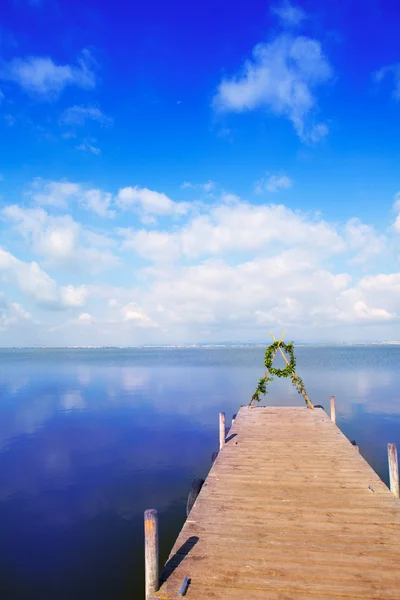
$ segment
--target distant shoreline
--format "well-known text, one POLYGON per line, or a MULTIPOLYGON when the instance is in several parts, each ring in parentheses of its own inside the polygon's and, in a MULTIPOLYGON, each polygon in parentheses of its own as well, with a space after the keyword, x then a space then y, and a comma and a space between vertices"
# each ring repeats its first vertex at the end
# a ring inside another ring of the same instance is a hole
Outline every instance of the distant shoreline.
MULTIPOLYGON (((263 343, 219 343, 211 344, 165 344, 143 345, 121 346, 12 346, 0 346, 0 351, 9 350, 102 350, 165 349, 207 349, 252 348, 263 348, 267 346, 269 342, 263 343)), ((295 343, 295 347, 340 347, 381 346, 400 346, 400 341, 370 341, 366 342, 299 342, 295 343)))

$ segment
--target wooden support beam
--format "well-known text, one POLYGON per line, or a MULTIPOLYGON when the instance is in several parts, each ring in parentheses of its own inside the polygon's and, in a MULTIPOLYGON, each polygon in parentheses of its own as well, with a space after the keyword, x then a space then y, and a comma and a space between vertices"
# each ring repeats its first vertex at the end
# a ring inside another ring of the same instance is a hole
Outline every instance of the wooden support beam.
POLYGON ((153 596, 159 589, 159 544, 158 521, 158 512, 154 509, 147 509, 144 514, 145 548, 145 600, 152 600, 153 596))
POLYGON ((332 396, 330 398, 330 407, 331 419, 335 424, 336 422, 336 413, 335 398, 336 397, 332 396))
POLYGON ((225 443, 225 438, 226 440, 225 433, 225 413, 220 411, 219 416, 219 444, 220 450, 221 450, 225 443))
POLYGON ((395 497, 400 498, 399 483, 399 477, 398 460, 397 449, 396 444, 392 443, 388 443, 388 456, 389 470, 390 484, 390 488, 395 497))

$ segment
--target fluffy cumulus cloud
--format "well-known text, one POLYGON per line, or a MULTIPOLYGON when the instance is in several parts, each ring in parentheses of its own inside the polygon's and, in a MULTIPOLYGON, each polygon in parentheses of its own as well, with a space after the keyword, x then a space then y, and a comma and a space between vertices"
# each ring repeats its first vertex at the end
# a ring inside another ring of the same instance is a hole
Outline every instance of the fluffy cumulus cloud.
POLYGON ((347 222, 345 229, 346 240, 350 249, 356 252, 351 260, 355 263, 364 263, 375 257, 380 257, 385 254, 387 243, 386 237, 383 235, 377 235, 373 227, 373 226, 361 223, 359 219, 353 218, 347 222))
POLYGON ((72 270, 96 272, 113 267, 118 263, 118 259, 112 251, 113 242, 107 236, 101 235, 86 229, 69 215, 53 216, 41 208, 25 208, 15 205, 8 205, 2 211, 2 220, 16 233, 25 239, 31 252, 38 256, 49 266, 72 270))
POLYGON ((322 253, 327 250, 331 253, 340 251, 343 247, 343 241, 332 226, 320 220, 309 219, 304 215, 295 213, 282 205, 254 205, 244 202, 232 205, 220 204, 210 207, 207 213, 196 216, 182 227, 172 232, 157 230, 135 230, 123 228, 119 230, 125 248, 130 248, 143 257, 155 261, 168 261, 226 255, 230 253, 249 253, 270 251, 271 246, 277 247, 298 246, 304 244, 312 237, 314 249, 322 253))
POLYGON ((116 201, 118 206, 123 210, 133 210, 138 212, 145 216, 173 216, 177 217, 185 215, 189 209, 189 204, 182 202, 176 202, 170 199, 166 194, 151 190, 147 188, 136 187, 124 187, 119 190, 116 201))
POLYGON ((398 192, 395 196, 394 200, 393 209, 395 212, 397 216, 395 221, 393 225, 393 229, 398 233, 400 233, 400 192, 398 192))
POLYGON ((32 183, 27 195, 31 197, 34 203, 43 206, 49 206, 62 209, 72 208, 72 204, 76 202, 101 217, 112 218, 115 216, 115 212, 112 208, 112 194, 99 189, 86 187, 81 184, 70 182, 66 180, 47 182, 40 178, 36 178, 32 183))
POLYGON ((305 11, 301 8, 292 4, 287 0, 280 4, 272 5, 271 12, 277 16, 281 22, 282 26, 287 28, 299 26, 307 17, 305 11))
MULTIPOLYGON (((395 244, 382 233, 355 217, 343 223, 331 223, 318 215, 291 209, 282 204, 259 202, 255 204, 213 187, 213 202, 198 203, 195 210, 170 198, 165 193, 135 186, 121 188, 113 193, 66 181, 48 183, 38 179, 30 190, 31 208, 10 204, 2 209, 2 248, 0 252, 0 283, 7 292, 0 309, 0 327, 4 336, 18 326, 40 327, 43 342, 53 344, 119 344, 216 342, 224 340, 263 341, 269 329, 289 328, 296 339, 346 339, 348 330, 358 339, 400 337, 400 273, 385 267, 395 244), (114 219, 100 221, 101 227, 93 231, 66 212, 72 207, 79 208, 82 217, 88 211, 114 210, 114 219), (144 218, 161 217, 158 222, 144 218)), ((272 191, 287 187, 280 176, 263 182, 265 190, 268 181, 272 191)), ((396 239, 396 226, 386 231, 396 239)), ((400 210, 396 198, 395 211, 400 210)))
POLYGON ((96 82, 96 63, 89 49, 84 49, 78 57, 75 65, 67 64, 60 64, 47 56, 31 56, 24 58, 14 58, 8 62, 0 63, 0 80, 14 82, 25 92, 45 100, 56 100, 67 86, 74 86, 85 89, 95 88, 96 82))
POLYGON ((79 307, 84 304, 88 293, 87 286, 82 286, 76 287, 72 285, 60 286, 41 269, 37 262, 25 262, 18 259, 10 253, 0 247, 0 272, 7 283, 15 284, 18 289, 26 296, 32 300, 40 307, 56 310, 62 309, 79 307))
POLYGON ((31 316, 19 303, 13 302, 9 302, 6 298, 4 294, 0 291, 0 331, 6 331, 10 329, 13 330, 15 326, 31 321, 31 316))
POLYGON ((314 116, 317 106, 316 90, 332 78, 332 69, 322 50, 320 42, 305 36, 293 36, 284 32, 272 41, 258 44, 253 50, 251 59, 246 60, 240 71, 232 77, 224 78, 219 85, 213 101, 214 109, 219 113, 252 111, 258 109, 263 109, 275 115, 286 117, 291 121, 300 139, 306 142, 316 142, 329 133, 326 123, 317 123, 314 116))

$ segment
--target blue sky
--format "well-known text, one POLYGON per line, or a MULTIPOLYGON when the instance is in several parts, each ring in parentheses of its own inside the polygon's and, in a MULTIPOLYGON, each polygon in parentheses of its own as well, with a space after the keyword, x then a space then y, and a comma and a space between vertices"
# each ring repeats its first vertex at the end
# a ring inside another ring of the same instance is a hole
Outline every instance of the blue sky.
POLYGON ((400 340, 400 180, 400 64, 399 15, 394 2, 352 1, 249 2, 239 7, 226 2, 148 2, 141 5, 107 1, 4 0, 0 22, 0 345, 116 345, 234 341, 263 341, 271 329, 279 333, 284 327, 295 340, 400 340))

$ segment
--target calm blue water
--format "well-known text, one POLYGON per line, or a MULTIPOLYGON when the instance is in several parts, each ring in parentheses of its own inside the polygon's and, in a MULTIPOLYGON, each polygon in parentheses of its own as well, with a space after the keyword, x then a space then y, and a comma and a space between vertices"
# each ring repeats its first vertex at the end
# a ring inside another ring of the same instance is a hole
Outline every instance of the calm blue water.
MULTIPOLYGON (((263 369, 263 348, 193 348, 187 349, 0 350, 0 598, 7 600, 130 600, 143 598, 143 510, 156 507, 160 515, 161 561, 165 560, 185 517, 186 498, 193 478, 207 475, 212 453, 218 446, 218 411, 225 411, 229 417, 247 402, 263 369)), ((350 439, 355 439, 362 454, 387 482, 386 442, 400 443, 400 347, 386 347, 300 347, 296 349, 298 371, 313 402, 329 408, 329 395, 336 395, 338 424, 350 439)), ((272 384, 266 404, 302 404, 302 399, 285 379, 272 384)))

